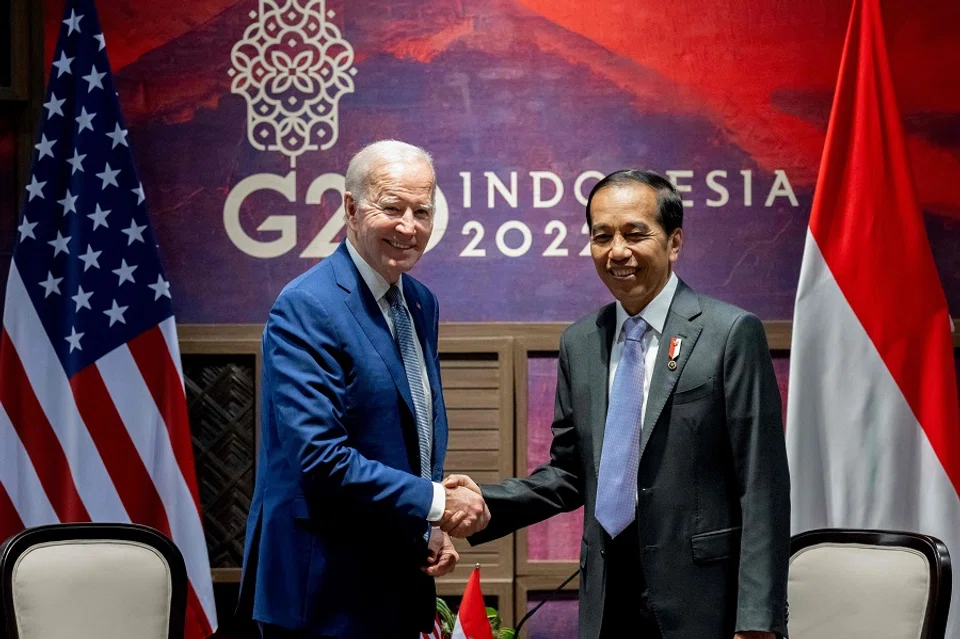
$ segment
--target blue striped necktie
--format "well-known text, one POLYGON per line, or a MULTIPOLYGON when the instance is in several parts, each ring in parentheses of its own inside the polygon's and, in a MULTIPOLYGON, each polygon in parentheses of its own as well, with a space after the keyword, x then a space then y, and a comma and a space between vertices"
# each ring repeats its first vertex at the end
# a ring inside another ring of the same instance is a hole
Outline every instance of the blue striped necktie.
POLYGON ((394 330, 394 338, 399 348, 414 406, 420 450, 420 476, 425 479, 432 480, 431 456, 432 444, 432 436, 430 419, 420 366, 416 353, 415 341, 417 337, 398 287, 394 285, 387 290, 386 298, 389 303, 394 330))
POLYGON ((645 349, 642 339, 649 326, 639 315, 627 319, 623 326, 625 340, 612 387, 604 432, 599 472, 595 515, 602 527, 614 538, 622 532, 636 517, 637 484, 643 401, 645 349))

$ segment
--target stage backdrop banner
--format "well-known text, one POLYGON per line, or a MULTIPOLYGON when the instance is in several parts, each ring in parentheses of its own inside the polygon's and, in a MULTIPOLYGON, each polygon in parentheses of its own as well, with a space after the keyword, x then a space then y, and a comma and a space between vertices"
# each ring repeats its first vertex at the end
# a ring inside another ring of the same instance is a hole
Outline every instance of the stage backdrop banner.
MULTIPOLYGON (((601 175, 623 167, 650 168, 674 179, 686 201, 685 242, 678 271, 692 286, 771 319, 791 318, 805 234, 850 2, 772 3, 765 0, 644 2, 567 0, 360 0, 197 0, 188 4, 113 0, 100 6, 121 100, 180 322, 192 323, 262 322, 283 284, 332 252, 343 236, 342 192, 347 161, 364 143, 392 137, 423 146, 435 156, 439 186, 434 236, 414 274, 438 293, 443 321, 571 321, 610 299, 590 263, 583 213, 586 194, 601 175)), ((960 17, 950 4, 935 0, 892 0, 884 3, 894 77, 904 116, 910 158, 936 261, 954 316, 960 312, 960 47, 960 17)), ((47 0, 46 15, 59 17, 61 2, 47 0)))

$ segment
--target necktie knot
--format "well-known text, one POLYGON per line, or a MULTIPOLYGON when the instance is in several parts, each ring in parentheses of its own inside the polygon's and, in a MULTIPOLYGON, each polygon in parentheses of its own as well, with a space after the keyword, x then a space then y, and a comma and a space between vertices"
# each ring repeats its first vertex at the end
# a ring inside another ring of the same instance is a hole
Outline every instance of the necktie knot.
POLYGON ((387 301, 390 306, 395 308, 399 305, 402 306, 402 297, 398 285, 392 285, 388 290, 385 295, 387 301))
POLYGON ((623 326, 626 340, 641 341, 643 337, 649 328, 649 324, 641 317, 638 315, 626 319, 623 326))

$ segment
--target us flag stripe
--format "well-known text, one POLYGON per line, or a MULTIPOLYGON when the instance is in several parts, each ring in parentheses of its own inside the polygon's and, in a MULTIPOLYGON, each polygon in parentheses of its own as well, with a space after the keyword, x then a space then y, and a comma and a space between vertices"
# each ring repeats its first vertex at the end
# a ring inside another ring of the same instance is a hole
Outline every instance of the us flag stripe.
POLYGON ((160 322, 159 326, 177 373, 180 383, 181 390, 184 386, 182 367, 180 356, 179 345, 175 323, 172 317, 160 322))
MULTIPOLYGON (((183 385, 159 327, 153 327, 129 342, 129 350, 137 364, 151 395, 164 419, 173 447, 174 453, 181 468, 193 468, 192 448, 183 385)), ((198 510, 200 509, 198 491, 194 473, 187 473, 186 477, 190 492, 198 510)))
POLYGON ((128 431, 96 366, 90 366, 73 377, 72 384, 79 409, 98 449, 107 470, 132 521, 145 524, 169 534, 169 526, 162 502, 137 450, 130 438, 128 431))
POLYGON ((0 486, 10 504, 16 511, 16 517, 0 517, 0 539, 6 539, 24 527, 57 522, 58 518, 41 484, 32 462, 27 454, 1 403, 0 406, 0 486))
POLYGON ((52 496, 50 502, 60 520, 69 521, 89 521, 89 516, 81 500, 74 483, 66 457, 57 437, 33 393, 17 353, 11 346, 5 330, 0 338, 0 366, 4 371, 4 379, 0 387, 0 401, 27 454, 34 462, 34 467, 41 484, 48 495, 52 496))
MULTIPOLYGON (((17 531, 23 529, 24 525, 13 503, 5 489, 4 485, 0 482, 0 538, 6 539, 17 531)), ((3 437, 0 437, 1 442, 3 437)))

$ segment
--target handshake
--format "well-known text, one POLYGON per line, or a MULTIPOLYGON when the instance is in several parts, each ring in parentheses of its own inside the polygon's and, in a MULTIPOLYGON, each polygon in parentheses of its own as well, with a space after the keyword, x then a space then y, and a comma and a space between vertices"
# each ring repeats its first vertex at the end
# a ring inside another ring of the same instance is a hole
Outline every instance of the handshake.
POLYGON ((484 529, 488 524, 491 516, 483 498, 479 486, 469 477, 465 475, 449 475, 442 483, 445 489, 445 503, 444 512, 440 520, 433 523, 450 536, 460 538, 465 538, 484 529))

